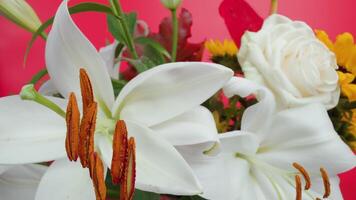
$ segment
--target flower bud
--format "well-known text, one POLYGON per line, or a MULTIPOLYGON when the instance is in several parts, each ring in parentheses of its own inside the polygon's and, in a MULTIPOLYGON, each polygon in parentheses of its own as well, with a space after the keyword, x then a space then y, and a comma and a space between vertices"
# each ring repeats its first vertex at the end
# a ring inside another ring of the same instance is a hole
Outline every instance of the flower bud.
POLYGON ((177 9, 180 5, 182 1, 183 0, 161 0, 161 3, 168 9, 173 10, 177 9))
POLYGON ((37 30, 41 25, 42 24, 40 20, 35 12, 29 4, 24 0, 0 0, 0 15, 2 15, 21 27, 33 33, 37 31, 37 30))

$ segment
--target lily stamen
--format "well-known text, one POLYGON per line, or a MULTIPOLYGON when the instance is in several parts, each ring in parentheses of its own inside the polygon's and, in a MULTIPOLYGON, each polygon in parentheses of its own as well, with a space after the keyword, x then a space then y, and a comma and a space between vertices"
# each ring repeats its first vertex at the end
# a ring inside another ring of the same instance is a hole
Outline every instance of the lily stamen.
POLYGON ((82 97, 83 107, 83 113, 85 114, 89 106, 93 103, 94 103, 94 95, 92 86, 89 76, 85 70, 86 69, 81 68, 80 71, 80 85, 82 97))
POLYGON ((96 152, 94 152, 90 154, 89 161, 89 167, 90 175, 92 179, 95 191, 96 197, 97 200, 105 200, 106 198, 106 190, 107 190, 105 182, 104 173, 104 169, 103 164, 99 156, 96 152))
POLYGON ((325 169, 324 168, 320 168, 321 175, 323 180, 325 192, 324 193, 323 198, 328 198, 330 196, 331 190, 330 181, 327 173, 325 169))
POLYGON ((70 95, 66 113, 67 134, 66 137, 65 144, 67 155, 70 161, 76 161, 78 157, 79 134, 80 119, 80 115, 76 98, 74 93, 71 93, 70 95))
POLYGON ((120 187, 120 200, 132 200, 135 188, 136 168, 136 152, 135 141, 133 137, 130 137, 129 141, 128 142, 128 146, 127 161, 125 164, 125 170, 123 179, 122 183, 120 187))
POLYGON ((296 200, 302 200, 302 188, 301 179, 299 175, 297 175, 295 176, 296 188, 296 200))
POLYGON ((113 153, 111 165, 111 170, 112 180, 113 184, 116 184, 121 183, 124 175, 126 162, 127 162, 128 149, 127 132, 127 128, 125 122, 122 120, 118 120, 120 121, 117 121, 114 135, 113 140, 113 153))
POLYGON ((305 168, 299 164, 295 162, 294 164, 293 162, 293 167, 295 167, 303 176, 306 183, 305 186, 305 188, 303 189, 308 190, 309 190, 311 186, 311 180, 309 175, 305 168))
POLYGON ((80 125, 79 144, 79 155, 81 163, 84 168, 88 167, 88 163, 90 154, 94 152, 94 137, 96 121, 97 111, 97 104, 98 103, 94 102, 87 108, 87 112, 83 114, 83 117, 80 125))

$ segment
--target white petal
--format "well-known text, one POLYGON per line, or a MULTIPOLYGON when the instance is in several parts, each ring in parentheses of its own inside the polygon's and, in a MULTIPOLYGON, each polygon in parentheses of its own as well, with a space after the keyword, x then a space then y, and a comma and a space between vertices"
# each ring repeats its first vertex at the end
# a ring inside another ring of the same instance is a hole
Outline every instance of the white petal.
POLYGON ((113 43, 105 47, 101 48, 100 47, 99 53, 104 61, 105 61, 106 67, 111 77, 115 79, 118 79, 118 75, 119 73, 118 69, 120 65, 120 63, 115 63, 115 53, 118 43, 119 42, 115 41, 113 43))
POLYGON ((242 159, 236 158, 232 153, 228 154, 220 155, 215 157, 207 156, 202 156, 198 158, 193 156, 187 152, 182 154, 183 155, 198 177, 199 180, 203 186, 203 193, 200 195, 205 198, 213 200, 234 200, 239 199, 245 184, 246 180, 249 179, 249 166, 248 162, 242 159))
POLYGON ((191 151, 202 153, 201 152, 209 149, 213 146, 218 142, 218 135, 214 119, 210 111, 206 107, 200 106, 187 112, 172 119, 157 125, 149 128, 153 129, 157 136, 162 137, 167 140, 174 146, 191 145, 202 149, 196 149, 191 151), (201 145, 194 145, 199 144, 201 145))
POLYGON ((271 127, 267 129, 268 135, 261 144, 259 158, 283 169, 290 169, 293 162, 297 162, 305 167, 312 175, 320 176, 319 171, 319 167, 324 167, 328 172, 332 176, 350 169, 356 166, 356 158, 350 149, 340 138, 335 131, 327 113, 325 108, 319 104, 313 104, 302 107, 286 110, 279 113, 272 119, 271 127))
POLYGON ((22 165, 16 166, 8 170, 4 173, 0 175, 0 199, 9 200, 30 199, 34 199, 38 185, 42 176, 46 172, 47 167, 39 165, 34 165, 22 165))
POLYGON ((116 101, 113 110, 114 116, 121 119, 128 120, 137 121, 148 126, 155 125, 179 115, 201 104, 219 90, 231 77, 233 73, 230 69, 216 64, 197 62, 180 62, 161 65, 140 74, 133 79, 123 88, 116 101))
POLYGON ((38 190, 36 196, 36 200, 65 200, 95 200, 95 195, 94 190, 90 176, 88 168, 82 168, 80 162, 71 162, 67 159, 61 159, 63 160, 58 160, 53 163, 52 164, 44 175, 39 185, 38 190))
POLYGON ((55 94, 59 93, 58 89, 57 89, 53 83, 53 81, 49 80, 47 81, 41 85, 41 86, 38 91, 40 94, 48 96, 53 96, 55 94))
POLYGON ((136 141, 136 149, 137 155, 136 160, 137 164, 136 173, 137 171, 136 187, 141 190, 154 192, 157 193, 181 195, 194 195, 201 192, 201 187, 191 169, 174 147, 165 140, 154 135, 155 133, 149 129, 140 126, 132 122, 126 121, 129 136, 134 137, 136 141))
POLYGON ((227 153, 238 153, 246 155, 252 155, 256 153, 258 149, 259 145, 259 142, 257 137, 253 134, 245 132, 239 131, 233 131, 228 133, 220 134, 219 136, 219 140, 220 138, 222 152, 227 153))
POLYGON ((108 108, 111 108, 114 99, 114 95, 111 82, 110 77, 106 69, 105 63, 95 48, 74 23, 69 14, 67 4, 67 0, 64 0, 60 6, 56 14, 52 29, 48 37, 46 45, 46 61, 48 72, 54 84, 63 96, 68 97, 70 92, 76 92, 78 97, 80 96, 79 75, 79 69, 84 67, 87 71, 91 79, 97 100, 105 103, 108 108))
POLYGON ((275 110, 275 101, 273 96, 271 92, 266 88, 246 79, 237 77, 233 77, 224 87, 224 93, 229 97, 234 95, 238 95, 244 97, 249 96, 247 95, 255 94, 259 102, 256 104, 246 109, 243 115, 241 124, 242 124, 241 130, 254 133, 258 133, 264 130, 264 126, 266 126, 268 121, 267 119, 272 115, 275 110))
MULTIPOLYGON (((66 130, 65 120, 53 111, 45 107, 34 102, 26 101, 21 100, 19 96, 11 96, 0 98, 0 108, 1 112, 0 117, 0 164, 10 164, 33 163, 53 160, 66 155, 64 142, 65 138, 66 130)), ((67 102, 63 99, 48 97, 48 98, 63 108, 64 108, 67 102)))

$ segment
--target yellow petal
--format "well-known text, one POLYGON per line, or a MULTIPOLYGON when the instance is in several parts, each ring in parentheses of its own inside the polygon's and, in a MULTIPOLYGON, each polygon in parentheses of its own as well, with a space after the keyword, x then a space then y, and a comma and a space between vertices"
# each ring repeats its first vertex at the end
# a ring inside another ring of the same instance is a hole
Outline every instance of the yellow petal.
POLYGON ((342 94, 346 96, 347 97, 349 101, 355 101, 356 99, 356 85, 354 84, 346 84, 341 86, 342 94))
POLYGON ((344 33, 337 36, 336 41, 334 47, 334 51, 336 55, 337 59, 337 62, 339 66, 346 66, 347 63, 352 54, 354 47, 354 41, 353 36, 349 33, 344 33))
POLYGON ((353 74, 349 73, 345 73, 338 71, 337 72, 339 79, 340 86, 341 85, 347 84, 351 83, 354 80, 355 76, 353 74))
POLYGON ((325 31, 321 30, 315 30, 316 36, 319 40, 325 44, 331 51, 334 51, 334 45, 332 41, 330 39, 328 35, 325 31))
POLYGON ((350 51, 350 55, 345 65, 345 67, 348 71, 353 73, 355 76, 356 72, 356 46, 353 46, 352 50, 350 51))

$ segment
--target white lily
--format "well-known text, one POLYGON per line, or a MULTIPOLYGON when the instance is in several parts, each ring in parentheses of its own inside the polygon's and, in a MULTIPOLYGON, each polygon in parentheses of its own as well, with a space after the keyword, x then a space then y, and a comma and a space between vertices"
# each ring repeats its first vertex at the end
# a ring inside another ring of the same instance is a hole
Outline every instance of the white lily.
POLYGON ((34 199, 37 189, 39 183, 41 179, 47 168, 46 166, 37 165, 33 164, 24 165, 14 166, 10 168, 0 175, 0 195, 1 199, 8 200, 29 199, 34 199))
MULTIPOLYGON (((232 71, 219 65, 204 63, 172 63, 156 67, 139 75, 125 86, 115 100, 109 75, 104 62, 93 46, 73 22, 68 12, 67 1, 63 1, 56 14, 53 27, 48 37, 46 48, 46 62, 52 82, 62 95, 67 98, 71 91, 80 97, 79 69, 83 68, 88 72, 99 108, 95 132, 95 148, 103 160, 106 167, 111 167, 112 147, 112 134, 117 120, 125 120, 128 131, 128 135, 135 138, 137 146, 136 166, 137 170, 136 179, 136 187, 143 190, 162 193, 188 195, 200 193, 201 187, 191 169, 178 152, 172 145, 189 145, 197 143, 210 143, 216 140, 212 135, 208 136, 200 134, 202 130, 212 133, 216 132, 211 115, 207 110, 199 105, 221 88, 232 76, 232 71), (185 122, 181 115, 191 116, 185 122), (183 141, 179 139, 183 137, 187 138, 183 141), (181 126, 177 127, 178 122, 181 126)), ((65 121, 60 116, 44 107, 33 102, 23 101, 17 96, 0 98, 0 134, 0 164, 14 164, 35 163, 44 161, 55 160, 42 179, 36 196, 36 200, 49 199, 94 199, 95 195, 88 172, 82 168, 78 162, 70 162, 66 157, 65 145, 66 129, 65 121)), ((65 107, 66 100, 55 98, 48 98, 61 107, 65 107)), ((61 113, 60 109, 55 106, 54 110, 61 113)))
POLYGON ((307 199, 326 198, 337 200, 342 199, 338 184, 340 183, 336 174, 349 170, 356 166, 356 159, 351 150, 347 147, 334 130, 332 124, 324 107, 318 104, 313 104, 298 108, 285 110, 274 114, 274 98, 268 90, 245 79, 235 77, 223 88, 227 96, 239 95, 244 97, 253 93, 257 95, 259 102, 245 111, 242 120, 242 127, 240 131, 234 131, 219 135, 221 152, 216 156, 205 155, 201 153, 192 154, 188 149, 180 148, 181 152, 197 175, 204 188, 203 197, 213 200, 250 200, 254 199, 263 200, 307 199), (305 175, 310 185, 311 189, 302 191, 300 180, 305 175), (329 179, 331 185, 324 188, 323 180, 326 184, 329 179), (329 177, 325 174, 321 175, 321 168, 328 173, 329 177), (294 179, 299 179, 297 184, 294 179), (296 193, 301 196, 296 197, 296 193))

